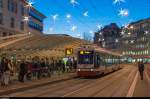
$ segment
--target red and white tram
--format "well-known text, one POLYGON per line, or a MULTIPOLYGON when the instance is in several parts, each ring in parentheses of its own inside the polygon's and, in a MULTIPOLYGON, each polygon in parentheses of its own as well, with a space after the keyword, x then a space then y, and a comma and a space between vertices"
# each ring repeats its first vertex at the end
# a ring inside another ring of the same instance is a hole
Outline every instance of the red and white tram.
POLYGON ((77 75, 80 77, 89 77, 98 76, 98 75, 107 73, 120 69, 121 67, 120 65, 122 61, 122 55, 118 53, 115 53, 99 47, 88 45, 83 45, 82 47, 78 49, 77 54, 77 62, 78 60, 77 69, 77 75))

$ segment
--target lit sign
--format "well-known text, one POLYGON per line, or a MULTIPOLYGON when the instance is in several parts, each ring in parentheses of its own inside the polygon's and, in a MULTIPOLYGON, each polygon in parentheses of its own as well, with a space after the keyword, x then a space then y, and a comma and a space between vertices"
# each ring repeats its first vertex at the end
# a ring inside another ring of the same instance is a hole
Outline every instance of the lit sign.
POLYGON ((79 53, 82 55, 87 54, 93 54, 93 51, 80 51, 79 53))
POLYGON ((72 55, 73 53, 73 48, 66 48, 66 55, 72 55))

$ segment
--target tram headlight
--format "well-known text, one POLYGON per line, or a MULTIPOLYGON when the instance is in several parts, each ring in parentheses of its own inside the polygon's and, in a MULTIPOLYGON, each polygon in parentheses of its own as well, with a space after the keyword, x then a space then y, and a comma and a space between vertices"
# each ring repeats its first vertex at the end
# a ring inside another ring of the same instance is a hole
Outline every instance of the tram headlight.
POLYGON ((78 71, 81 71, 79 68, 78 71))
POLYGON ((94 71, 92 68, 91 71, 94 71))

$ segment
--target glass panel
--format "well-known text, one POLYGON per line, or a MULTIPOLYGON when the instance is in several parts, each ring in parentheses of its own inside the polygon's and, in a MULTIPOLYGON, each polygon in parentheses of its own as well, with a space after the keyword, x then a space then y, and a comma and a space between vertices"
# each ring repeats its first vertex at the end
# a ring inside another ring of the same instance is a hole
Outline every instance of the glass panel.
POLYGON ((92 50, 91 52, 87 51, 79 51, 78 56, 78 64, 93 64, 93 60, 94 56, 93 57, 94 53, 92 50), (86 52, 87 52, 87 53, 86 54, 86 52))

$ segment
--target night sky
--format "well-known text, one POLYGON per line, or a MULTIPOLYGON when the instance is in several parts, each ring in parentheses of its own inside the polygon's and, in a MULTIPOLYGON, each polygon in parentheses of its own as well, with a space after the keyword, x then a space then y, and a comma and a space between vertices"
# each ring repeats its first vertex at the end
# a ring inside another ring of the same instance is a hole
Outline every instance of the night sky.
POLYGON ((141 19, 150 18, 150 0, 118 0, 118 2, 114 0, 72 0, 75 3, 71 3, 71 0, 36 0, 32 1, 34 2, 33 6, 41 12, 47 16, 47 17, 44 22, 44 33, 49 34, 68 34, 75 37, 82 37, 82 34, 85 32, 91 35, 95 34, 93 32, 98 30, 101 26, 104 26, 113 22, 117 23, 120 27, 131 22, 137 21, 141 19), (120 9, 127 11, 122 15, 118 13, 122 10, 120 9), (69 15, 68 16, 68 17, 65 16, 69 15))

